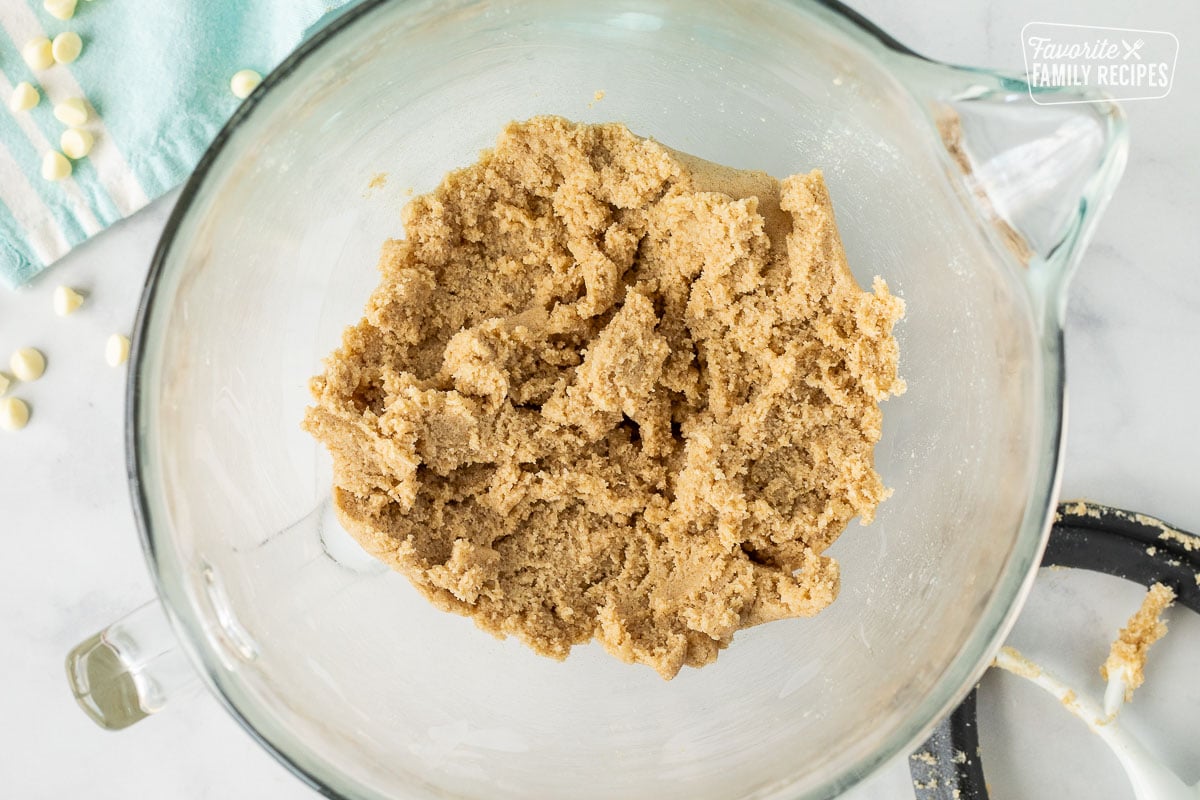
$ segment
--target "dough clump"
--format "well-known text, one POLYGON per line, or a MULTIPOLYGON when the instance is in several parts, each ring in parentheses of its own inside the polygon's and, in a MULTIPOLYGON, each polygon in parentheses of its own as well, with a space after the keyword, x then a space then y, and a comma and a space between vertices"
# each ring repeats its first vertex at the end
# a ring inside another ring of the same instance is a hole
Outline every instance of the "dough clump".
POLYGON ((892 328, 904 306, 877 277, 871 293, 859 289, 847 266, 826 187, 819 171, 783 179, 720 167, 636 136, 621 124, 581 125, 553 116, 509 124, 478 163, 449 174, 433 193, 412 199, 403 212, 406 239, 385 242, 379 266, 383 279, 311 388, 316 401, 303 424, 334 456, 334 502, 344 526, 368 551, 404 574, 435 606, 467 616, 496 636, 516 635, 538 653, 564 659, 573 645, 596 639, 613 655, 672 677, 683 667, 709 664, 741 628, 784 618, 813 616, 834 601, 839 587, 838 564, 823 553, 857 514, 867 524, 888 493, 873 467, 873 448, 881 434, 880 400, 903 391, 892 328))

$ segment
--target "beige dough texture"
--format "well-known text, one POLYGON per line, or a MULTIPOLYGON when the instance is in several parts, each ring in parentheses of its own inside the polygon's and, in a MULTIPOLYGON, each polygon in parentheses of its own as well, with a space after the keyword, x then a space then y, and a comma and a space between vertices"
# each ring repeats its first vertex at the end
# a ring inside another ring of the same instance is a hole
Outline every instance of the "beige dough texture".
POLYGON ((1173 589, 1157 581, 1149 589, 1140 607, 1119 632, 1118 636, 1111 646, 1108 658, 1100 668, 1101 676, 1107 681, 1114 675, 1121 675, 1125 684, 1124 699, 1127 703, 1132 700, 1133 692, 1142 685, 1145 679, 1144 671, 1150 647, 1167 633, 1167 624, 1162 618, 1163 612, 1175 602, 1176 594, 1173 589))
POLYGON ((867 523, 888 493, 873 467, 873 448, 881 433, 880 401, 903 390, 892 329, 904 306, 877 277, 872 292, 861 291, 848 269, 824 181, 819 171, 784 179, 719 167, 636 136, 621 124, 580 125, 552 116, 509 124, 478 163, 449 174, 433 193, 412 199, 403 212, 406 237, 383 244, 380 284, 311 389, 316 401, 303 424, 334 456, 334 502, 344 525, 368 551, 401 572, 437 607, 471 617, 489 633, 517 636, 540 654, 564 659, 573 645, 596 639, 615 657, 652 666, 664 677, 713 661, 741 627, 816 614, 835 600, 839 587, 838 564, 824 552, 856 515, 867 523))

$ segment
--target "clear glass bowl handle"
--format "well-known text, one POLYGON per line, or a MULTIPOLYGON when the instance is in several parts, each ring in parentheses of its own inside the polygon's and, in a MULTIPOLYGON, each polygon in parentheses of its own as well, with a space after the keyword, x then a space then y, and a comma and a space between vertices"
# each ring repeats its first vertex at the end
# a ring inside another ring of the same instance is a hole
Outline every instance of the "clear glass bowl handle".
POLYGON ((161 604, 155 600, 142 606, 76 646, 68 655, 66 665, 69 684, 77 701, 89 718, 108 731, 123 729, 161 710, 169 699, 197 682, 197 675, 179 646, 161 604))

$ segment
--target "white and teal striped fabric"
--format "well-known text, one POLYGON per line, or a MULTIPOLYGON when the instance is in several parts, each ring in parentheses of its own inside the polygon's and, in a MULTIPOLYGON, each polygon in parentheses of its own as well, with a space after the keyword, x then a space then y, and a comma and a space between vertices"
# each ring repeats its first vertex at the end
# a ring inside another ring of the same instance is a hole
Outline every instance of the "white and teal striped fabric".
POLYGON ((182 182, 238 103, 228 87, 232 74, 245 67, 265 74, 346 0, 80 0, 74 18, 62 22, 45 11, 42 0, 0 0, 0 282, 12 288, 26 282, 77 245, 182 182), (57 183, 44 180, 40 173, 43 154, 55 149, 64 126, 53 117, 53 105, 69 97, 84 97, 95 112, 87 124, 96 141, 89 157, 75 162, 72 176, 57 183), (69 30, 77 32, 84 41, 83 53, 76 62, 33 72, 20 56, 27 41, 69 30), (14 87, 25 80, 39 89, 42 101, 31 111, 12 113, 7 106, 14 87))

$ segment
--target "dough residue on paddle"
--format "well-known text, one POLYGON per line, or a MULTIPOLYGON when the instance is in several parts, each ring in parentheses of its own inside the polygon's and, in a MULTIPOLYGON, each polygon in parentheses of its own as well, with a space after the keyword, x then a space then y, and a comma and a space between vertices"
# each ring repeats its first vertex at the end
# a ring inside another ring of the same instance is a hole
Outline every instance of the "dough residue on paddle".
POLYGON ((311 389, 316 400, 303 425, 333 453, 335 504, 344 525, 367 550, 401 572, 438 607, 466 615, 495 635, 516 635, 541 654, 563 659, 572 646, 594 638, 625 661, 646 663, 669 679, 683 666, 709 664, 740 628, 783 618, 812 616, 833 602, 839 587, 838 564, 823 553, 857 514, 866 524, 888 492, 873 467, 873 448, 881 434, 880 400, 903 391, 892 328, 904 306, 878 277, 871 293, 859 289, 847 266, 824 181, 819 171, 783 179, 719 167, 634 135, 620 124, 580 125, 553 116, 508 125, 476 165, 450 173, 433 193, 412 199, 404 211, 405 238, 383 244, 380 284, 311 389))
POLYGON ((1149 589, 1140 607, 1121 630, 1111 646, 1108 658, 1100 668, 1100 673, 1106 681, 1118 675, 1122 682, 1125 702, 1131 701, 1134 690, 1141 686, 1144 681, 1144 671, 1148 653, 1151 646, 1166 634, 1167 626, 1161 615, 1176 599, 1175 590, 1161 583, 1155 583, 1149 589))

